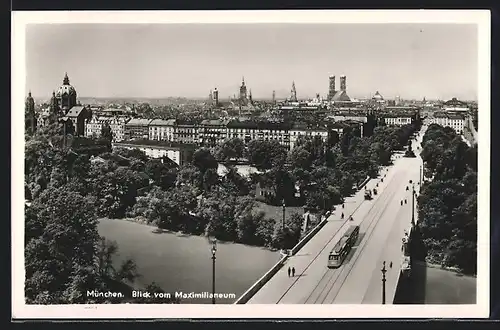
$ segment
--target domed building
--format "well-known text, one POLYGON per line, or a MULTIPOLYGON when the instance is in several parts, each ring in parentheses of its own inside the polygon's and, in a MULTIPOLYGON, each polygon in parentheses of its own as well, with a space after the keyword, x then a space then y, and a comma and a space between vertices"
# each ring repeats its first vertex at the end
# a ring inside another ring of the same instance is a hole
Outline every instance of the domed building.
POLYGON ((376 91, 375 95, 372 98, 373 101, 380 103, 384 103, 384 99, 382 95, 378 92, 380 91, 376 91))
POLYGON ((62 110, 66 113, 73 107, 77 105, 77 95, 76 91, 74 87, 70 85, 70 82, 67 73, 66 73, 63 80, 63 84, 59 87, 55 95, 57 99, 59 107, 62 110))

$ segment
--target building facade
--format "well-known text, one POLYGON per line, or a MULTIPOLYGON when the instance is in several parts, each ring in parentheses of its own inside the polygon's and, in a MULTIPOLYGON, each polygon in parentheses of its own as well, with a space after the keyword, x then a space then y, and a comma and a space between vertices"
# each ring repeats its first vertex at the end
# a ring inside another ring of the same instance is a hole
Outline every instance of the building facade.
POLYGON ((155 119, 150 122, 149 128, 149 139, 151 140, 164 141, 168 141, 173 142, 175 138, 175 131, 176 121, 173 119, 165 120, 159 119, 155 119))
POLYGON ((178 165, 181 166, 189 162, 190 162, 194 149, 190 146, 181 146, 169 145, 168 143, 162 144, 151 144, 146 142, 138 144, 132 143, 128 143, 125 141, 113 143, 113 147, 129 149, 138 149, 144 152, 148 157, 156 159, 160 158, 167 157, 178 165))
POLYGON ((209 146, 214 146, 220 144, 227 139, 227 127, 228 121, 220 120, 203 120, 200 124, 198 128, 199 137, 198 142, 201 144, 209 146))
POLYGON ((469 108, 468 104, 462 101, 460 101, 456 98, 452 98, 451 100, 447 101, 443 104, 443 109, 444 111, 455 112, 466 112, 470 109, 469 108))
POLYGON ((409 115, 401 114, 400 115, 396 114, 385 114, 387 115, 382 115, 381 118, 386 125, 404 126, 405 125, 411 124, 413 121, 413 116, 409 115))
POLYGON ((430 123, 438 124, 444 127, 449 127, 455 130, 456 133, 460 135, 464 132, 465 123, 466 115, 458 113, 436 112, 430 120, 430 123))
POLYGON ((149 125, 152 120, 148 119, 140 119, 134 118, 130 120, 125 124, 125 129, 124 136, 126 140, 147 139, 149 138, 149 125))

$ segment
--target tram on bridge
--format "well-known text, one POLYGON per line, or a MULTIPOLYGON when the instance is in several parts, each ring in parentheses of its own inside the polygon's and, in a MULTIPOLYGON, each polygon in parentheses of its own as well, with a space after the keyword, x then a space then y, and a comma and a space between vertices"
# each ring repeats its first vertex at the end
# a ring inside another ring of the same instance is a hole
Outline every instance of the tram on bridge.
POLYGON ((351 225, 341 238, 336 244, 329 254, 328 263, 328 268, 336 268, 340 267, 347 256, 351 250, 352 246, 356 243, 359 235, 359 229, 360 229, 358 225, 351 225))

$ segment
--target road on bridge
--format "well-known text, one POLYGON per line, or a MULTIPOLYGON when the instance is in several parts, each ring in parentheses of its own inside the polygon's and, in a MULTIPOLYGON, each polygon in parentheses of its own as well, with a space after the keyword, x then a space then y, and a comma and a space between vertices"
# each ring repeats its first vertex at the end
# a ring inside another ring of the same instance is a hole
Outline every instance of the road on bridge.
MULTIPOLYGON (((345 208, 338 207, 325 226, 295 255, 289 258, 285 264, 247 303, 252 304, 327 304, 335 303, 344 304, 376 304, 382 302, 382 262, 386 260, 386 303, 392 303, 399 274, 402 255, 401 248, 401 240, 411 224, 411 197, 412 185, 409 180, 415 184, 415 190, 418 191, 421 160, 415 143, 413 148, 418 158, 402 158, 401 155, 396 156, 393 165, 381 171, 379 178, 373 179, 367 184, 367 189, 377 188, 378 194, 370 201, 364 201, 364 189, 346 199, 345 208), (351 224, 360 225, 360 234, 358 240, 341 266, 336 269, 327 269, 328 254, 351 224), (288 267, 294 267, 296 271, 295 277, 288 277, 288 267), (350 214, 353 218, 352 222, 348 220, 350 214), (342 211, 346 217, 341 219, 342 211)), ((420 141, 424 131, 420 132, 420 141)))

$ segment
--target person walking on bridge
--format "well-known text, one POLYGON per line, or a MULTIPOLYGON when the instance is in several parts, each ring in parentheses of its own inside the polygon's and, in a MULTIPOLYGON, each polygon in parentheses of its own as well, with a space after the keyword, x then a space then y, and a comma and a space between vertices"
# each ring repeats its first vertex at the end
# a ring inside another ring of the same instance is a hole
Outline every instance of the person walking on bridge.
POLYGON ((288 267, 288 277, 290 277, 291 273, 291 269, 292 268, 288 267))
POLYGON ((292 267, 292 277, 296 276, 295 275, 295 269, 296 268, 292 267))

